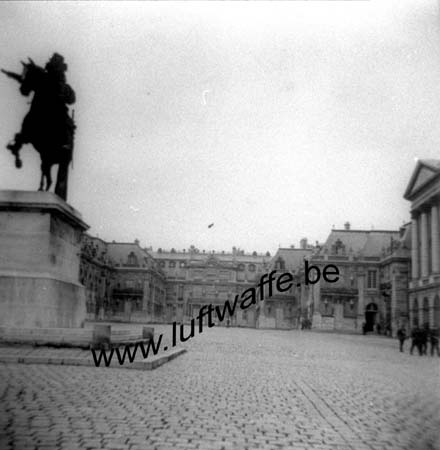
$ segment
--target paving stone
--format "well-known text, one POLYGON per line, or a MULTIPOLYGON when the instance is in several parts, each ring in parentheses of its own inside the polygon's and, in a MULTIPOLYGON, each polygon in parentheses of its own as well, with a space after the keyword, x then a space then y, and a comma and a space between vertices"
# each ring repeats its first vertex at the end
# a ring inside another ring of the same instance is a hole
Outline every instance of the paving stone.
MULTIPOLYGON (((181 345, 188 350, 184 355, 153 371, 118 370, 76 366, 0 364, 0 448, 28 448, 79 449, 150 450, 154 449, 249 450, 261 449, 312 450, 440 450, 437 431, 440 427, 440 358, 410 356, 399 352, 397 341, 373 336, 356 336, 294 331, 213 328, 181 345)), ((48 348, 37 354, 51 359, 54 353, 48 348)), ((154 331, 170 333, 170 328, 158 325, 154 331)), ((1 349, 11 356, 17 357, 17 349, 1 349)), ((35 354, 28 348, 22 351, 31 357, 35 354)))

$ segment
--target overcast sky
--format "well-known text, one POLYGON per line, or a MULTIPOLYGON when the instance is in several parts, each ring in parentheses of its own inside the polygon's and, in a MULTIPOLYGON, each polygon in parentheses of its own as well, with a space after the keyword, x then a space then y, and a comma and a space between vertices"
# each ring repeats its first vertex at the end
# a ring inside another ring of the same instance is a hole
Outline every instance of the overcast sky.
MULTIPOLYGON (((300 238, 324 241, 334 224, 339 229, 347 219, 355 229, 396 229, 409 219, 409 204, 402 196, 418 158, 440 158, 440 51, 439 6, 437 1, 378 1, 266 2, 160 2, 0 3, 0 67, 21 72, 20 60, 29 56, 43 66, 54 51, 63 54, 69 67, 67 77, 77 96, 75 115, 77 126, 73 167, 69 182, 69 202, 80 211, 94 234, 106 240, 131 241, 138 237, 144 246, 182 249, 193 244, 201 249, 230 250, 233 245, 249 251, 275 251, 279 245, 297 244, 300 238)), ((17 170, 5 145, 19 129, 30 100, 20 95, 14 81, 2 76, 0 80, 0 189, 37 189, 39 182, 39 156, 29 145, 22 150, 24 169, 17 170)))

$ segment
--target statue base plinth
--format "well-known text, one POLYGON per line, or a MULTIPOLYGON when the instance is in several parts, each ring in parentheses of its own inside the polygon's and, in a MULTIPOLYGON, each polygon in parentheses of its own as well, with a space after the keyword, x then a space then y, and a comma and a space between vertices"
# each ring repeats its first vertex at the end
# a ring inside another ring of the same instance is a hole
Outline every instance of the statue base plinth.
POLYGON ((48 328, 81 327, 86 317, 85 288, 79 282, 79 271, 82 233, 89 227, 82 221, 81 214, 55 194, 48 192, 13 191, 0 191, 0 326, 23 328, 48 328))

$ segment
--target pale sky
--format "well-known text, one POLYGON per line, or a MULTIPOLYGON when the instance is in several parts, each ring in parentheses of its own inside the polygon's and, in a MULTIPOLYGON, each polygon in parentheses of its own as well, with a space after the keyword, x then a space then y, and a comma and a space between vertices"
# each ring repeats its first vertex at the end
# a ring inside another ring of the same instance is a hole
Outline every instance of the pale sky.
MULTIPOLYGON (((68 201, 91 227, 90 233, 107 240, 132 241, 137 237, 143 246, 183 249, 192 245, 205 250, 230 250, 234 245, 248 251, 276 251, 279 245, 297 244, 302 237, 324 242, 333 225, 340 229, 348 219, 354 229, 396 229, 409 219, 409 204, 402 196, 418 158, 440 158, 440 37, 439 4, 435 0, 366 1, 230 2, 42 2, 0 3, 0 67, 21 72, 20 60, 29 56, 43 66, 55 50, 64 56, 69 67, 66 77, 78 96, 74 106, 77 125, 73 169, 70 173, 68 201)), ((18 171, 5 145, 19 129, 30 100, 20 95, 16 83, 0 74, 0 189, 37 189, 39 184, 39 156, 29 145, 22 149, 24 168, 18 171)))

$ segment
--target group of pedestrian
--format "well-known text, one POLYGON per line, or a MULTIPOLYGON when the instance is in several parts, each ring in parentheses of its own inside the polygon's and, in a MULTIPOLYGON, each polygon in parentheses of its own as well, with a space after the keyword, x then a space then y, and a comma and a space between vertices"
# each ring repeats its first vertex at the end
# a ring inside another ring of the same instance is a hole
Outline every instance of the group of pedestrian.
POLYGON ((304 318, 301 321, 301 330, 310 330, 312 325, 312 321, 310 319, 304 318))
MULTIPOLYGON (((411 331, 410 335, 411 341, 410 354, 412 355, 416 347, 420 356, 428 354, 428 344, 430 344, 430 353, 433 357, 435 352, 440 356, 439 341, 439 333, 437 328, 431 328, 426 324, 422 327, 415 326, 411 331)), ((399 341, 400 345, 400 352, 404 352, 404 343, 407 338, 405 327, 401 327, 397 333, 397 337, 399 341)))

